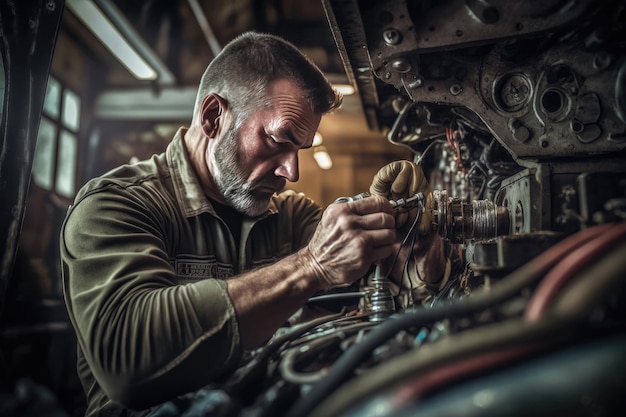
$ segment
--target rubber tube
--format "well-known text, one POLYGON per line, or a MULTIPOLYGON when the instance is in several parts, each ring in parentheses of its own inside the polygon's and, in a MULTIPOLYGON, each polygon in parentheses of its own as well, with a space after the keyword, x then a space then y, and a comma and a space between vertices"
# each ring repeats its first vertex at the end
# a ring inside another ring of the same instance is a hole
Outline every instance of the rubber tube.
POLYGON ((478 291, 469 297, 442 303, 429 309, 408 310, 404 313, 393 315, 370 332, 361 343, 354 345, 349 349, 338 359, 325 377, 317 383, 313 385, 311 390, 291 407, 285 417, 298 417, 305 416, 339 386, 352 377, 355 369, 379 346, 395 335, 399 331, 409 327, 420 327, 447 318, 455 318, 465 316, 485 309, 509 298, 544 274, 553 264, 579 246, 607 230, 611 225, 602 225, 583 230, 566 238, 521 267, 491 287, 489 291, 478 291))
POLYGON ((626 234, 626 223, 622 223, 604 233, 573 251, 560 262, 549 272, 546 275, 539 284, 528 304, 525 313, 525 317, 527 321, 535 321, 541 318, 544 313, 557 293, 571 278, 575 274, 583 269, 603 255, 610 248, 626 234))

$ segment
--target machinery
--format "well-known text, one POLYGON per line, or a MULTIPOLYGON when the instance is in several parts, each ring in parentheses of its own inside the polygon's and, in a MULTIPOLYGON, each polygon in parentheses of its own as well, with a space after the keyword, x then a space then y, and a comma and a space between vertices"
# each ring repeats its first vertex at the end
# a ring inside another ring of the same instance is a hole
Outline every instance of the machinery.
MULTIPOLYGON (((263 346, 245 355, 239 369, 223 380, 154 409, 154 416, 290 417, 527 416, 605 417, 626 414, 626 210, 626 2, 622 0, 321 0, 350 83, 356 88, 369 128, 386 132, 388 141, 410 149, 433 189, 430 199, 420 194, 394 203, 398 210, 430 211, 434 230, 445 243, 449 258, 444 281, 435 289, 418 285, 423 280, 412 264, 403 265, 410 279, 406 285, 392 285, 378 266, 350 287, 318 294, 263 346)), ((26 179, 31 167, 16 158, 19 170, 8 163, 3 172, 17 172, 26 179)), ((41 76, 12 73, 26 90, 41 76)), ((411 228, 403 249, 410 252, 421 237, 411 228)), ((5 108, 33 110, 43 104, 43 92, 36 106, 11 105, 5 108)), ((20 153, 29 156, 27 141, 17 141, 20 153)), ((50 53, 32 55, 49 62, 50 53)), ((15 116, 10 123, 30 125, 15 116)), ((367 195, 341 198, 337 203, 367 195)))
POLYGON ((276 416, 528 416, 622 416, 626 408, 622 393, 626 383, 625 286, 626 262, 626 5, 623 1, 555 0, 516 2, 503 0, 391 1, 324 0, 324 8, 349 78, 358 92, 370 128, 387 131, 388 141, 410 148, 434 190, 430 207, 437 231, 449 246, 452 262, 447 283, 424 299, 402 304, 377 267, 355 287, 314 297, 298 320, 278 332, 267 345, 251 353, 241 368, 218 388, 209 387, 195 397, 217 415, 276 416))

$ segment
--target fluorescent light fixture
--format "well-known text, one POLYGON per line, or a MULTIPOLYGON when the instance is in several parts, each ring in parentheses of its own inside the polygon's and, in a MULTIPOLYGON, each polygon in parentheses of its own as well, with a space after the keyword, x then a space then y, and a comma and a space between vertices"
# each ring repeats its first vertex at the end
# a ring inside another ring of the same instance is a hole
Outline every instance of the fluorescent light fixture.
POLYGON ((318 132, 316 132, 312 143, 312 147, 316 147, 322 144, 323 140, 322 135, 318 132))
POLYGON ((155 80, 158 76, 157 72, 141 57, 122 35, 120 32, 95 4, 90 0, 67 0, 66 5, 105 46, 118 60, 122 64, 132 73, 134 77, 140 80, 155 80))
POLYGON ((325 147, 320 146, 315 149, 313 156, 317 163, 320 168, 326 170, 327 170, 333 167, 332 160, 325 147))
POLYGON ((349 84, 334 84, 333 87, 344 96, 349 95, 355 94, 355 90, 353 86, 349 84))

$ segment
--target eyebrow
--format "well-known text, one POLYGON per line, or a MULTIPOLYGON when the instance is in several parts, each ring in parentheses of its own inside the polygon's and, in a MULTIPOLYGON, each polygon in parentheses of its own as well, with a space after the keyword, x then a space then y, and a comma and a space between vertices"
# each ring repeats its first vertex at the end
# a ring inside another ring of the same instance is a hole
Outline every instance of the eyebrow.
POLYGON ((274 135, 275 136, 281 138, 285 138, 292 143, 297 146, 301 149, 307 149, 311 147, 311 145, 307 146, 304 146, 304 144, 297 140, 297 139, 290 128, 281 128, 283 129, 278 129, 274 135))

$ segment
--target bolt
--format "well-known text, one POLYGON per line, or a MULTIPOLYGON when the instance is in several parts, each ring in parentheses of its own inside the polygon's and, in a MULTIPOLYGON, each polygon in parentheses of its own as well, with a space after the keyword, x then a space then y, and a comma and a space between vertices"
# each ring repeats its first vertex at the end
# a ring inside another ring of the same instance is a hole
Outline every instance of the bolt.
POLYGON ((400 73, 406 73, 411 71, 412 67, 411 65, 406 59, 402 58, 399 58, 395 60, 391 64, 394 69, 400 73))
POLYGON ((385 42, 386 43, 390 45, 395 45, 401 42, 402 38, 401 33, 396 29, 388 29, 383 32, 383 38, 385 42))
POLYGON ((408 84, 408 86, 412 89, 418 88, 422 86, 423 84, 423 79, 418 77, 413 81, 408 84))
POLYGON ((613 60, 611 55, 605 52, 603 52, 598 54, 594 57, 593 64, 594 68, 599 69, 599 70, 606 69, 611 64, 612 60, 613 60))
POLYGON ((581 133, 584 129, 584 125, 579 120, 575 119, 573 119, 570 123, 570 129, 575 133, 581 133))
MULTIPOLYGON (((525 126, 524 125, 520 125, 520 126, 514 129, 513 131, 513 135, 516 140, 522 143, 526 142, 530 138, 531 134, 530 130, 525 126)), ((543 142, 542 145, 543 147, 543 142)))
POLYGON ((463 89, 461 85, 457 83, 456 83, 451 86, 450 85, 449 92, 454 96, 456 96, 462 93, 463 91, 463 89))

